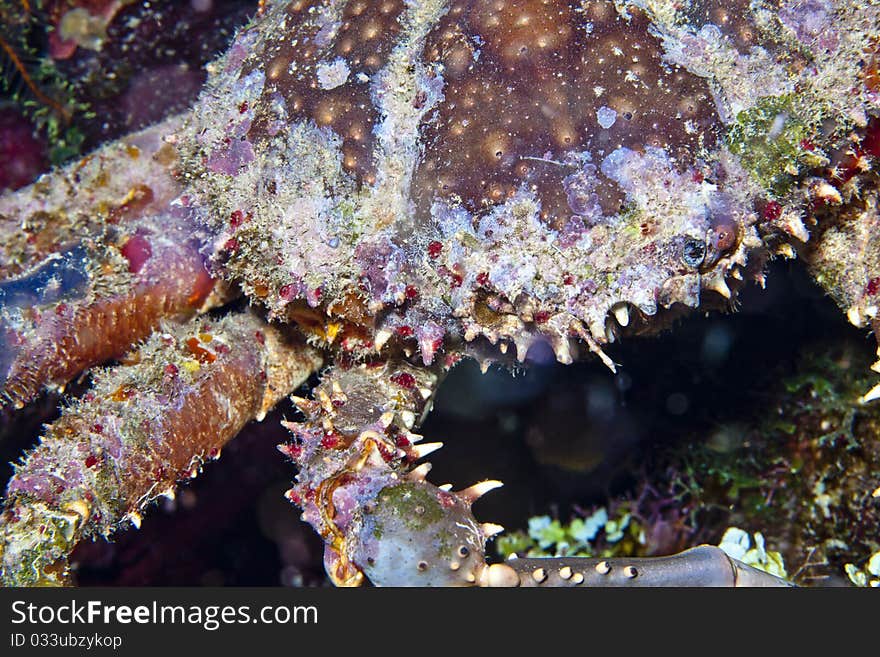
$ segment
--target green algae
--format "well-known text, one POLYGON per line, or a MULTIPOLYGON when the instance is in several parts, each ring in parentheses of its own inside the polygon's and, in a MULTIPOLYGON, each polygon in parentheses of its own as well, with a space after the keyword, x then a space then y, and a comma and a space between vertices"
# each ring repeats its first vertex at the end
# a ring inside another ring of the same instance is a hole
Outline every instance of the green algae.
POLYGON ((444 517, 443 508, 428 489, 410 484, 400 484, 383 489, 379 496, 380 504, 395 516, 402 519, 407 528, 414 531, 423 531, 432 525, 443 521, 444 517))
POLYGON ((511 532, 498 538, 496 544, 497 552, 504 560, 513 555, 532 557, 561 557, 565 556, 586 557, 600 556, 605 557, 621 556, 632 554, 636 546, 644 544, 645 538, 641 524, 632 517, 627 504, 620 504, 610 515, 606 507, 599 507, 588 517, 575 517, 565 524, 547 515, 529 518, 528 530, 511 532))
POLYGON ((739 157, 746 168, 761 185, 777 197, 782 196, 789 190, 799 175, 809 167, 818 164, 821 160, 813 151, 810 144, 811 130, 807 122, 794 110, 792 95, 767 96, 760 99, 750 108, 739 112, 734 123, 728 131, 725 140, 730 151, 739 157))

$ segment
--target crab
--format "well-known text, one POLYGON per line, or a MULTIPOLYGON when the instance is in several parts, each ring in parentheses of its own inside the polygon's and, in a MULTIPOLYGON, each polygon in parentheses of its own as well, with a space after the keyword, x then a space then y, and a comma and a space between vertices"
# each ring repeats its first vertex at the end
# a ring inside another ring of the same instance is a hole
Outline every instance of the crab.
MULTIPOLYGON (((151 504, 197 474, 239 431, 320 372, 312 398, 293 397, 302 415, 279 450, 299 468, 287 497, 325 541, 325 570, 335 584, 542 586, 628 585, 785 585, 707 545, 657 559, 522 559, 489 564, 485 543, 503 529, 474 519, 471 503, 501 483, 489 479, 459 491, 429 483, 426 457, 441 446, 417 434, 445 374, 463 359, 513 366, 538 345, 548 345, 560 363, 594 357, 616 372, 605 345, 627 336, 656 334, 690 311, 731 310, 742 286, 762 283, 768 259, 800 255, 855 325, 879 331, 876 295, 880 292, 877 171, 880 100, 880 5, 827 0, 752 2, 493 0, 268 1, 210 70, 209 82, 192 110, 110 144, 0 200, 0 390, 4 404, 20 410, 47 387, 62 388, 83 371, 92 372, 92 387, 70 403, 19 463, 6 491, 0 538, 3 583, 14 585, 71 584, 68 556, 78 542, 139 525, 151 504)), ((865 404, 880 396, 880 385, 864 394, 865 404)))

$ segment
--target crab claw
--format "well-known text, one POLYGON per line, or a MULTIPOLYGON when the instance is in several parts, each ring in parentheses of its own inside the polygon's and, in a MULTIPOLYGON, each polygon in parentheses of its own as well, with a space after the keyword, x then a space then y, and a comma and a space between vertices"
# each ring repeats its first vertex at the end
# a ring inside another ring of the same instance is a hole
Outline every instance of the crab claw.
POLYGON ((466 586, 475 584, 481 571, 485 568, 484 551, 486 538, 470 511, 469 504, 454 493, 442 491, 429 483, 405 481, 389 486, 380 491, 373 505, 364 509, 355 538, 350 547, 351 558, 374 584, 384 586, 466 586))
MULTIPOLYGON (((731 558, 718 547, 703 545, 667 557, 602 559, 596 558, 534 558, 514 559, 502 564, 487 564, 485 557, 486 541, 498 527, 491 524, 489 532, 473 518, 468 500, 422 481, 405 481, 382 488, 372 503, 364 508, 352 525, 357 527, 348 545, 348 558, 371 582, 380 586, 449 586, 526 587, 781 587, 792 586, 789 582, 731 558)), ((332 569, 338 563, 335 554, 328 550, 332 569)))
POLYGON ((504 529, 497 524, 477 522, 471 509, 474 502, 502 483, 488 479, 456 492, 449 485, 435 486, 426 480, 431 464, 414 465, 414 461, 440 446, 430 442, 417 451, 411 443, 417 438, 403 418, 410 414, 421 418, 427 409, 426 397, 418 393, 419 388, 434 389, 440 380, 429 370, 417 369, 400 360, 353 367, 334 367, 326 373, 314 396, 321 401, 333 390, 346 398, 345 404, 323 404, 297 399, 300 408, 312 406, 315 414, 302 423, 288 425, 296 437, 297 445, 283 449, 299 466, 298 482, 287 497, 303 508, 303 519, 312 524, 326 541, 324 560, 328 574, 336 585, 357 586, 366 579, 379 586, 776 586, 788 583, 730 558, 718 548, 703 546, 669 557, 624 560, 572 558, 521 559, 490 565, 486 558, 486 542, 504 529))

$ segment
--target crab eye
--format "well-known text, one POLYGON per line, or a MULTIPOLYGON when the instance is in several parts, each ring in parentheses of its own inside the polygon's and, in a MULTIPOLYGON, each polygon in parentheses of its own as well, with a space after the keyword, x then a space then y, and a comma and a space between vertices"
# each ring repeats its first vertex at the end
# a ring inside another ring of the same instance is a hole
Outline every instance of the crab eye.
POLYGON ((724 254, 730 252, 736 245, 737 237, 735 227, 726 224, 722 224, 715 228, 713 232, 713 239, 715 250, 720 254, 724 254))
POLYGON ((684 243, 682 254, 682 259, 684 263, 693 268, 698 268, 704 261, 706 254, 706 247, 705 243, 697 239, 691 238, 687 238, 684 243))
POLYGON ((737 222, 731 217, 729 213, 721 212, 713 213, 710 221, 711 227, 707 239, 712 262, 717 262, 717 260, 733 251, 737 248, 739 240, 738 237, 737 222))

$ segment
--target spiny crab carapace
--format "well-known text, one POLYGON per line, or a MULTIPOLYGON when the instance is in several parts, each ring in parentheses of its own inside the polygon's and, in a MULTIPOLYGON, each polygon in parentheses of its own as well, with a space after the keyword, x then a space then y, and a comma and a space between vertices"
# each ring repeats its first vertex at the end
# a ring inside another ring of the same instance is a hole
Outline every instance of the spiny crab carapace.
POLYGON ((294 398, 305 421, 287 424, 292 439, 278 448, 300 468, 288 497, 326 541, 326 570, 337 584, 424 585, 780 584, 708 546, 656 560, 520 560, 488 565, 485 542, 501 528, 475 522, 469 505, 499 483, 488 480, 458 492, 426 482, 430 464, 417 462, 440 446, 415 433, 445 372, 464 358, 503 363, 522 361, 537 342, 548 344, 562 364, 591 353, 616 370, 602 346, 622 335, 656 332, 690 309, 727 309, 740 286, 762 279, 768 258, 800 252, 855 325, 877 327, 876 176, 880 5, 823 0, 772 2, 549 0, 303 0, 269 2, 210 70, 210 80, 193 110, 112 144, 0 200, 0 379, 4 403, 21 408, 47 386, 62 386, 80 372, 114 358, 118 363, 94 373, 92 388, 70 404, 20 463, 7 489, 0 536, 4 583, 30 585, 70 582, 68 554, 79 541, 137 524, 149 504, 198 472, 240 430, 324 367, 312 399, 294 398))

